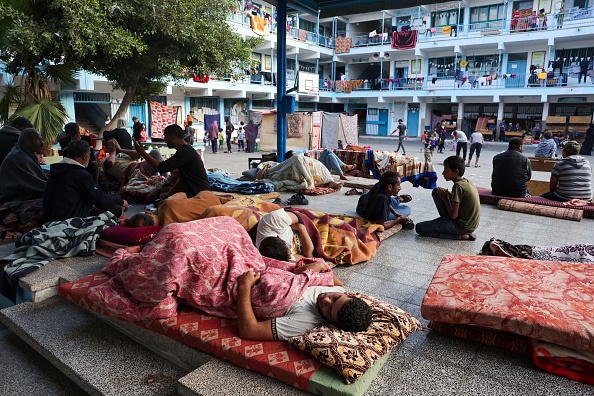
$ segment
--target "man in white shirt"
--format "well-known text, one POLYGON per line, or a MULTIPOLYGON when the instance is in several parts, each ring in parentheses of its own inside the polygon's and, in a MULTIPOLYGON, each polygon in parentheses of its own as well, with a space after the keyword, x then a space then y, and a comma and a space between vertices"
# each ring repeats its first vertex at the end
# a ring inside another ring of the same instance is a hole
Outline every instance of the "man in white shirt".
POLYGON ((480 166, 478 164, 479 160, 481 151, 483 143, 484 143, 484 139, 483 135, 479 132, 475 131, 471 136, 470 140, 471 142, 470 151, 468 159, 466 166, 469 167, 474 153, 476 152, 475 168, 480 166))
MULTIPOLYGON (((294 336, 298 336, 315 327, 325 322, 330 323, 345 331, 354 332, 364 331, 370 326, 372 313, 370 307, 361 299, 347 295, 340 280, 334 275, 334 287, 319 286, 309 287, 298 300, 289 309, 284 316, 278 318, 260 321, 255 317, 251 303, 251 295, 252 287, 260 280, 260 275, 251 270, 246 272, 238 278, 238 295, 237 318, 240 337, 244 339, 257 340, 280 340, 285 341, 294 336)), ((324 262, 316 262, 300 268, 295 271, 310 269, 318 272, 328 269, 324 262)))
POLYGON ((314 248, 313 243, 305 227, 299 220, 296 214, 288 212, 281 208, 271 212, 262 217, 258 223, 257 228, 257 232, 255 245, 263 256, 272 258, 283 261, 288 261, 305 257, 310 258, 314 257, 314 248))
POLYGON ((456 131, 457 140, 456 151, 456 155, 460 157, 460 151, 463 151, 463 155, 462 158, 466 161, 467 152, 468 148, 467 143, 468 145, 468 140, 466 134, 462 131, 456 131))

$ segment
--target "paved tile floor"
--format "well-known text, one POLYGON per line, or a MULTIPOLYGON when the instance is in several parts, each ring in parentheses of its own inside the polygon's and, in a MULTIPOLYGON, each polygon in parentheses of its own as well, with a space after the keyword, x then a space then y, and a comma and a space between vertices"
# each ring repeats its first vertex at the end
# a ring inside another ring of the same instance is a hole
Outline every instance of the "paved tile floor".
MULTIPOLYGON (((368 391, 368 395, 572 395, 594 394, 593 387, 542 372, 534 367, 528 357, 442 335, 426 330, 413 335, 397 348, 368 391)), ((576 222, 502 211, 493 206, 481 205, 481 224, 476 233, 477 241, 450 241, 419 237, 412 231, 402 231, 382 243, 376 256, 369 262, 353 266, 336 268, 336 272, 345 282, 347 289, 366 293, 396 304, 421 319, 420 306, 426 289, 442 257, 447 254, 476 254, 484 242, 492 236, 518 244, 559 245, 592 241, 594 220, 588 219, 576 222)), ((34 356, 23 347, 11 360, 0 359, 0 394, 4 394, 2 383, 18 387, 24 379, 17 375, 22 365, 42 378, 55 374, 35 360, 34 356)), ((331 213, 354 214, 358 196, 346 196, 344 188, 340 193, 308 198, 310 208, 331 213)), ((507 144, 487 142, 484 146, 479 168, 469 167, 465 176, 479 186, 490 187, 491 157, 507 148, 507 144)), ((402 192, 413 195, 411 218, 416 222, 438 217, 429 190, 413 188, 410 183, 404 183, 402 192)), ((241 152, 212 154, 206 146, 205 161, 206 167, 226 169, 233 175, 238 175, 247 167, 247 158, 257 156, 241 152)), ((360 145, 369 145, 378 150, 393 150, 395 139, 366 137, 361 139, 360 145)), ((443 159, 454 152, 449 151, 434 156, 435 167, 440 177, 437 185, 451 188, 451 183, 445 182, 441 176, 443 159)), ((0 351, 19 343, 0 328, 0 351)), ((420 140, 410 140, 405 143, 409 155, 420 155, 420 140)), ((43 391, 48 395, 59 395, 73 393, 70 387, 43 391)), ((548 176, 542 172, 535 172, 533 179, 546 180, 548 176)), ((534 146, 525 148, 525 153, 531 155, 534 150, 534 146)), ((282 199, 286 200, 291 194, 282 192, 282 199)))

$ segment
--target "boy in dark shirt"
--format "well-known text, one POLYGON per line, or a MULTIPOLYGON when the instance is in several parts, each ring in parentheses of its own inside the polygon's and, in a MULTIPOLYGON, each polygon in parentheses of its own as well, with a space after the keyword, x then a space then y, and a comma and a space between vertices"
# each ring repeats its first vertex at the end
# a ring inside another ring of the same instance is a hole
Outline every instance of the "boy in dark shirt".
MULTIPOLYGON (((413 229, 415 224, 405 215, 397 212, 400 211, 405 211, 410 215, 410 208, 400 205, 400 198, 398 198, 398 194, 401 189, 399 173, 392 171, 387 171, 380 177, 379 182, 374 185, 370 191, 359 198, 358 204, 356 210, 357 214, 368 220, 384 225, 385 229, 390 228, 397 224, 402 224, 404 229, 413 229)), ((402 196, 409 198, 406 202, 410 201, 410 196, 402 196)))
POLYGON ((169 148, 175 148, 176 152, 172 157, 164 161, 160 162, 150 156, 139 141, 134 141, 134 146, 136 150, 147 162, 161 174, 179 169, 181 185, 181 191, 185 193, 189 199, 201 191, 209 190, 210 186, 204 165, 196 150, 184 140, 185 134, 184 130, 178 125, 172 124, 165 128, 164 133, 164 141, 169 148))

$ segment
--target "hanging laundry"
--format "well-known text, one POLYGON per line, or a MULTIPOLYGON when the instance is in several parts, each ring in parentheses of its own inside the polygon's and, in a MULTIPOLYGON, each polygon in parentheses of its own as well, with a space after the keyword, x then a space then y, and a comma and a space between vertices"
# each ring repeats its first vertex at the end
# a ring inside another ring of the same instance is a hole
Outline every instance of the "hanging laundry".
POLYGON ((350 37, 337 37, 335 41, 336 41, 335 46, 335 52, 336 54, 343 53, 349 53, 352 43, 352 41, 350 37))
POLYGON ((296 113, 294 114, 287 114, 286 120, 287 126, 287 138, 303 138, 303 119, 304 113, 296 113))
POLYGON ((452 30, 452 27, 450 26, 443 26, 442 29, 442 35, 451 34, 452 30))
POLYGON ((392 34, 392 48, 395 49, 402 50, 414 48, 416 47, 417 36, 418 34, 418 30, 406 30, 401 32, 394 31, 392 34))
POLYGON ((151 115, 151 136, 155 138, 163 138, 163 131, 168 125, 175 124, 177 120, 178 107, 168 106, 162 104, 154 101, 150 101, 151 115))
POLYGON ((267 35, 270 33, 268 25, 268 20, 259 16, 255 15, 251 15, 251 23, 252 29, 256 34, 263 35, 267 35))

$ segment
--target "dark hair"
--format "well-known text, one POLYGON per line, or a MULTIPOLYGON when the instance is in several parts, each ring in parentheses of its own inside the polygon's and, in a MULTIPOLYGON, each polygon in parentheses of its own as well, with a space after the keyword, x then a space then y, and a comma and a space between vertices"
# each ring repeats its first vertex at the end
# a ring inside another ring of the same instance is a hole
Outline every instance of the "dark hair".
POLYGON ((294 150, 290 150, 285 153, 285 160, 290 158, 294 156, 295 154, 294 150))
POLYGON ((522 138, 518 137, 511 138, 508 144, 508 150, 519 150, 519 148, 523 145, 523 141, 522 138))
POLYGON ((223 130, 222 126, 221 128, 220 126, 218 129, 219 132, 222 132, 223 130))
POLYGON ((546 139, 551 139, 552 137, 552 133, 550 131, 546 131, 543 133, 543 137, 546 139))
POLYGON ((463 158, 459 156, 450 156, 445 159, 443 164, 453 171, 457 170, 459 171, 458 176, 463 176, 465 172, 465 162, 463 158))
POLYGON ((35 137, 36 137, 39 132, 36 129, 32 128, 27 128, 23 130, 22 130, 20 135, 19 138, 18 142, 22 144, 33 139, 35 137))
POLYGON ((403 122, 403 120, 401 119, 399 119, 398 122, 403 122))
POLYGON ((86 141, 80 140, 76 140, 70 142, 67 149, 68 158, 74 159, 75 158, 82 158, 84 154, 90 154, 90 145, 86 141))
POLYGON ((240 125, 242 125, 243 127, 244 123, 243 120, 242 122, 241 120, 240 125))
POLYGON ((283 261, 288 261, 292 258, 287 245, 282 239, 275 236, 271 236, 262 240, 258 249, 261 255, 266 257, 275 259, 283 261))
POLYGON ((24 129, 28 128, 32 128, 34 127, 30 120, 24 117, 17 117, 12 121, 11 126, 18 129, 22 131, 24 129))
POLYGON ((400 176, 398 172, 392 171, 385 171, 381 176, 379 180, 379 184, 380 188, 382 191, 386 189, 388 187, 395 184, 400 176))
POLYGON ((79 135, 80 131, 79 125, 73 122, 72 122, 67 124, 66 124, 64 128, 65 134, 71 138, 76 136, 79 135))
POLYGON ((225 122, 230 122, 230 116, 225 116, 224 119, 225 122))
POLYGON ((132 228, 135 228, 143 226, 153 226, 154 224, 154 218, 151 216, 147 214, 143 213, 138 213, 127 219, 125 221, 125 225, 132 228))
POLYGON ((167 126, 164 130, 164 135, 169 135, 176 138, 183 139, 185 132, 180 126, 176 124, 174 124, 167 126))
POLYGON ((372 321, 372 314, 371 309, 367 303, 361 299, 356 297, 351 297, 341 308, 337 313, 337 321, 336 326, 345 331, 352 332, 358 332, 367 330, 372 321))
POLYGON ((193 122, 192 121, 188 121, 187 124, 188 126, 192 126, 193 124, 193 122))

